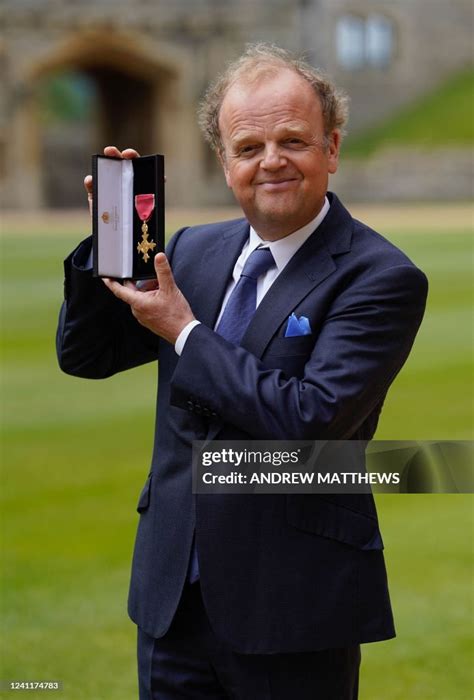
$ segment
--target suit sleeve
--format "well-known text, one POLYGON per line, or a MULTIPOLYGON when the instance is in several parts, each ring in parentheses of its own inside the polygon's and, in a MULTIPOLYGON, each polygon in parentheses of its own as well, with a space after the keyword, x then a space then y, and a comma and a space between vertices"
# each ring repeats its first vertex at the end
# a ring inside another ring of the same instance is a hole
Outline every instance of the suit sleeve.
MULTIPOLYGON (((133 315, 128 305, 115 297, 105 286, 100 278, 93 278, 91 269, 86 267, 91 248, 91 237, 79 245, 64 262, 65 280, 64 284, 65 298, 60 311, 56 340, 56 348, 59 365, 64 372, 75 376, 96 379, 108 377, 118 372, 158 359, 159 337, 140 325, 133 315)), ((182 230, 175 235, 167 249, 167 256, 171 259, 175 243, 182 230)))
POLYGON ((265 366, 265 361, 260 360, 244 349, 231 344, 203 325, 196 327, 189 336, 173 376, 171 403, 182 408, 194 402, 207 407, 224 422, 260 439, 345 439, 351 436, 383 399, 391 383, 407 358, 423 316, 427 292, 427 280, 423 273, 412 265, 399 265, 379 272, 351 286, 336 298, 317 338, 301 379, 265 366))

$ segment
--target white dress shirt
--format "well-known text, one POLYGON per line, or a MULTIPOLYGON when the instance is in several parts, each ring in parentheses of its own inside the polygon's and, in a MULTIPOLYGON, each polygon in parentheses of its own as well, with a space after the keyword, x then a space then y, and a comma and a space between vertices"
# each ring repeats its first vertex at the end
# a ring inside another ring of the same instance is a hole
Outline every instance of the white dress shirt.
MULTIPOLYGON (((258 306, 273 283, 298 250, 321 223, 329 210, 330 205, 326 196, 323 206, 315 218, 303 227, 279 240, 273 241, 263 240, 254 229, 250 227, 250 234, 235 264, 232 277, 227 288, 215 327, 217 327, 226 305, 233 290, 239 280, 246 261, 253 251, 260 246, 269 248, 275 261, 275 265, 257 279, 257 291, 256 306, 258 306)), ((175 343, 175 350, 180 356, 186 341, 193 328, 201 322, 194 320, 186 325, 179 335, 175 343)))

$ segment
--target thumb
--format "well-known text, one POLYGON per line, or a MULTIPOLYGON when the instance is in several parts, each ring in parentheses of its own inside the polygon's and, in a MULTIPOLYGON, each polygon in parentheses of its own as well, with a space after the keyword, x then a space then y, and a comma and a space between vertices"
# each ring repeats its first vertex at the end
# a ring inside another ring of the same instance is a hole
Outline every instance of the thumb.
POLYGON ((176 286, 170 265, 165 254, 163 253, 158 253, 154 259, 154 264, 158 282, 159 289, 164 292, 169 292, 176 286))

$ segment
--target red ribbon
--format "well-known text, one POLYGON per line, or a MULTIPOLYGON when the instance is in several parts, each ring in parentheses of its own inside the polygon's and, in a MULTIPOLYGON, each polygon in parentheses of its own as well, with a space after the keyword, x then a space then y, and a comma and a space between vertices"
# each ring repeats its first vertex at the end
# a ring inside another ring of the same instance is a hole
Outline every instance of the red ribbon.
POLYGON ((141 194, 135 196, 135 207, 140 220, 147 221, 150 217, 154 209, 155 205, 155 194, 141 194))

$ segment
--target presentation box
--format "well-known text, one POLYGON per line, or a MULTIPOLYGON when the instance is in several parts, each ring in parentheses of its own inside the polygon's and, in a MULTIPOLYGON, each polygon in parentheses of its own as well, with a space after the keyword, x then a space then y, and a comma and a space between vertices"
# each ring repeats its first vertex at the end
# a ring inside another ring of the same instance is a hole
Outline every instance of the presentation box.
POLYGON ((92 155, 93 192, 93 276, 135 280, 155 278, 154 259, 155 254, 164 250, 164 156, 157 154, 131 159, 124 159, 99 155, 92 155))

